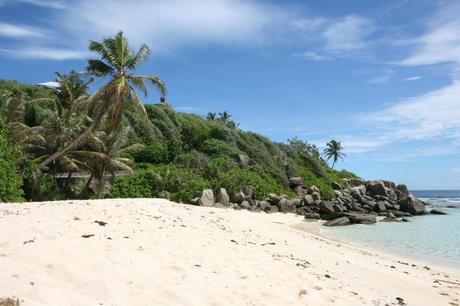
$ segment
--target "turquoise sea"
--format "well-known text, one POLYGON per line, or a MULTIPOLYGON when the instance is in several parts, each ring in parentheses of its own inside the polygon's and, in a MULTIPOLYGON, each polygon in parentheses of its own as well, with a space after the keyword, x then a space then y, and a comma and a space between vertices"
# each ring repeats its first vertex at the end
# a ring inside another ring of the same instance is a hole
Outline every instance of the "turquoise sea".
POLYGON ((427 215, 410 218, 410 222, 382 222, 372 225, 357 225, 342 227, 321 227, 321 233, 331 237, 380 250, 405 257, 418 259, 440 265, 460 268, 460 190, 450 191, 429 190, 419 191, 415 190, 411 193, 432 204, 426 210, 436 208, 447 212, 448 216, 438 215, 427 215))

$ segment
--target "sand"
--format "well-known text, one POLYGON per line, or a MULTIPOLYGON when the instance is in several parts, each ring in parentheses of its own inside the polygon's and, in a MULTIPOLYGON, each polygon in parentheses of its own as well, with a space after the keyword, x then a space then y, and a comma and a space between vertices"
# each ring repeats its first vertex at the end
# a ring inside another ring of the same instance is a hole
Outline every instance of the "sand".
POLYGON ((190 206, 157 199, 124 199, 126 200, 74 201, 0 205, 0 298, 17 297, 23 305, 349 305, 460 305, 460 270, 429 265, 418 261, 400 258, 333 241, 314 234, 315 225, 305 223, 301 217, 290 214, 270 214, 190 206))

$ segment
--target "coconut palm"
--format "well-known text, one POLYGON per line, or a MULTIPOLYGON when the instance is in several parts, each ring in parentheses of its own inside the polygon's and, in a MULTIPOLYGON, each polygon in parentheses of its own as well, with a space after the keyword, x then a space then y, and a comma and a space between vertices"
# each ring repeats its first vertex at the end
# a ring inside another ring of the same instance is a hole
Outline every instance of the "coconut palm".
POLYGON ((109 134, 116 133, 122 120, 125 104, 130 103, 135 106, 137 110, 147 118, 147 113, 139 97, 136 92, 137 89, 147 95, 147 85, 150 84, 159 91, 163 97, 168 93, 165 84, 156 75, 141 75, 135 74, 135 70, 148 58, 150 51, 147 45, 142 45, 138 51, 134 52, 130 47, 126 38, 122 32, 118 32, 115 36, 104 38, 102 42, 90 41, 89 50, 98 53, 101 59, 93 59, 89 60, 87 70, 96 77, 109 78, 109 81, 95 92, 89 99, 89 109, 93 111, 96 110, 97 114, 92 123, 86 131, 70 142, 62 149, 40 163, 39 167, 42 168, 57 158, 75 147, 99 127, 105 115, 107 115, 107 125, 109 134))
POLYGON ((227 111, 223 111, 225 112, 219 113, 219 120, 223 122, 224 123, 230 122, 229 121, 231 117, 231 116, 227 111))
POLYGON ((18 86, 17 86, 11 90, 1 93, 0 98, 0 122, 7 124, 14 122, 21 121, 21 116, 23 115, 24 107, 29 96, 18 86))
POLYGON ((88 181, 86 190, 91 185, 95 183, 96 186, 95 191, 97 198, 102 198, 106 190, 106 182, 112 182, 117 171, 123 171, 131 173, 134 161, 125 157, 140 150, 145 146, 138 144, 129 144, 129 139, 130 127, 120 129, 115 133, 111 133, 107 132, 108 126, 106 126, 104 131, 97 131, 89 140, 87 144, 87 149, 83 151, 74 151, 75 155, 85 159, 90 170, 91 176, 88 181), (106 177, 108 173, 110 176, 106 177))
POLYGON ((334 168, 335 163, 340 159, 344 160, 343 159, 345 155, 343 152, 343 148, 342 143, 338 141, 333 139, 331 141, 326 144, 326 148, 322 151, 328 161, 332 158, 333 162, 332 164, 332 168, 334 168))
POLYGON ((216 119, 216 115, 217 117, 216 113, 210 112, 208 112, 206 116, 206 119, 209 121, 215 121, 216 119))

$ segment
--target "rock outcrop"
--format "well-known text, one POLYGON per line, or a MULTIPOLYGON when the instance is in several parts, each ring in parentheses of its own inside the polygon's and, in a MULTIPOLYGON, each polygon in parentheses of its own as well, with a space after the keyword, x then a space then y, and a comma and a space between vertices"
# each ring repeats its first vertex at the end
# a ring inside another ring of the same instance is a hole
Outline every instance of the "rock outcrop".
MULTIPOLYGON (((214 207, 245 209, 253 212, 280 213, 296 213, 313 220, 322 219, 327 220, 325 226, 336 226, 352 224, 372 224, 377 222, 377 216, 383 218, 382 222, 401 221, 407 221, 406 217, 425 214, 425 203, 410 193, 405 185, 397 185, 390 181, 377 180, 367 181, 355 178, 346 179, 341 183, 331 183, 336 197, 331 200, 324 200, 320 189, 316 186, 304 186, 304 180, 300 177, 289 178, 289 185, 298 197, 292 198, 286 195, 270 194, 262 201, 254 199, 255 187, 247 186, 232 196, 233 203, 225 188, 220 188, 215 199, 213 191, 209 189, 203 190, 202 195, 192 201, 195 205, 214 207)), ((431 214, 443 214, 443 212, 433 209, 431 214)))

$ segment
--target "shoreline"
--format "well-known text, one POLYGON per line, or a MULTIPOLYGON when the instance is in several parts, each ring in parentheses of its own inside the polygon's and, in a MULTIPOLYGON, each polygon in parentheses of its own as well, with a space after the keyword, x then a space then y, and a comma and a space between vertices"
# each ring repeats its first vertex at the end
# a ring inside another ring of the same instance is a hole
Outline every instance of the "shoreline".
MULTIPOLYGON (((303 231, 326 240, 346 246, 352 248, 363 250, 384 256, 389 258, 396 259, 400 259, 400 261, 409 262, 413 261, 421 265, 431 266, 441 270, 443 269, 452 270, 460 273, 460 266, 456 266, 448 264, 444 264, 437 262, 432 261, 417 257, 410 257, 404 254, 398 254, 385 247, 376 247, 362 244, 356 240, 343 238, 332 235, 328 235, 321 231, 322 224, 326 222, 325 220, 320 220, 316 222, 313 221, 305 222, 308 226, 304 226, 304 224, 300 224, 297 226, 292 227, 294 228, 303 231)), ((353 226, 375 226, 379 223, 375 224, 367 225, 350 225, 353 226)))
POLYGON ((306 305, 460 305, 460 271, 421 262, 336 241, 304 229, 313 226, 294 214, 265 214, 246 211, 192 206, 159 199, 112 199, 108 200, 42 202, 0 205, 0 299, 14 296, 23 301, 22 305, 198 305, 306 305))

